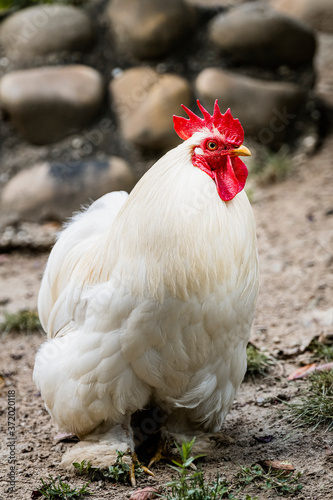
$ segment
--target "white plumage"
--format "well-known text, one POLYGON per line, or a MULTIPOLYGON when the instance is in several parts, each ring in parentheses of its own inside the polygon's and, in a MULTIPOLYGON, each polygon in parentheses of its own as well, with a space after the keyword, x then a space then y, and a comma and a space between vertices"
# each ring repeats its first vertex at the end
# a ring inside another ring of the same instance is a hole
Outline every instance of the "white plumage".
POLYGON ((89 460, 98 465, 109 465, 115 457, 115 449, 131 453, 134 447, 129 421, 131 414, 152 402, 167 412, 166 432, 193 436, 205 432, 219 432, 246 371, 246 349, 253 317, 258 285, 258 272, 255 227, 252 211, 244 190, 227 203, 221 200, 211 177, 192 164, 192 154, 208 133, 202 130, 168 153, 147 172, 131 193, 115 192, 104 196, 72 219, 60 236, 50 255, 41 286, 38 305, 41 320, 49 338, 37 353, 34 378, 52 418, 62 430, 77 434, 83 440, 65 454, 63 462, 66 466, 73 461, 89 460))

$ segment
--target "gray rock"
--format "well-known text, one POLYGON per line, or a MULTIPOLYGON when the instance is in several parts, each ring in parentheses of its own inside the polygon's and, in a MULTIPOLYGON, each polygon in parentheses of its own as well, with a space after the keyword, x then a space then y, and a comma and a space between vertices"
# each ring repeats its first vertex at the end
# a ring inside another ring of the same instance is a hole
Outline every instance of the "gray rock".
POLYGON ((119 76, 111 81, 110 88, 112 105, 118 117, 122 133, 125 138, 139 146, 154 149, 167 149, 179 143, 179 137, 174 133, 172 115, 181 113, 181 104, 190 105, 191 101, 191 91, 189 83, 182 77, 172 74, 159 75, 156 71, 148 67, 137 67, 125 71, 119 76))
POLYGON ((280 142, 283 138, 289 125, 297 118, 297 110, 305 99, 305 94, 299 86, 291 83, 265 81, 244 76, 235 73, 214 68, 207 68, 198 75, 196 82, 196 90, 204 106, 212 110, 214 100, 218 98, 221 109, 230 108, 233 116, 241 121, 246 134, 254 136, 262 143, 270 146, 280 142))
POLYGON ((7 17, 0 26, 0 44, 4 47, 6 56, 12 59, 19 60, 24 60, 39 56, 61 51, 84 51, 91 45, 94 35, 92 25, 89 16, 82 10, 73 6, 59 5, 43 5, 30 7, 21 10, 7 17))
POLYGON ((190 28, 194 26, 195 20, 195 11, 182 0, 139 0, 112 0, 108 5, 106 12, 119 49, 129 57, 146 58, 155 58, 168 52, 175 44, 181 38, 186 35, 190 28))
POLYGON ((45 67, 34 69, 15 71, 7 74, 0 81, 0 104, 9 114, 13 123, 20 133, 30 142, 41 145, 54 142, 87 125, 99 110, 103 100, 104 92, 103 80, 100 74, 92 68, 81 65, 59 67, 45 67))
POLYGON ((96 199, 110 191, 119 190, 131 191, 135 183, 133 175, 127 163, 119 157, 112 157, 105 160, 78 161, 65 164, 55 163, 41 163, 27 170, 23 170, 11 179, 2 192, 1 205, 1 210, 5 213, 15 214, 16 218, 20 220, 37 221, 48 219, 63 219, 69 216, 75 211, 79 210, 82 205, 96 199))
POLYGON ((333 4, 332 0, 277 0, 272 0, 272 7, 279 11, 298 19, 309 24, 313 28, 319 31, 325 31, 323 32, 333 33, 333 4))
POLYGON ((254 2, 237 7, 225 14, 219 14, 212 20, 209 26, 209 36, 222 53, 232 58, 234 62, 271 67, 276 67, 280 65, 295 67, 311 63, 315 52, 316 44, 315 35, 308 25, 275 11, 262 2, 254 2))

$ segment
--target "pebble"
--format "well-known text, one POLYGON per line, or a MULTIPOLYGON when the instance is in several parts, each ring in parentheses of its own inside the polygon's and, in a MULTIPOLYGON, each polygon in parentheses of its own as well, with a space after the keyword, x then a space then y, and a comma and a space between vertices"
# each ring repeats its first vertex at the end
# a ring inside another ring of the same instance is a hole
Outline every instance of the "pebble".
MULTIPOLYGON (((45 162, 23 171, 14 176, 3 190, 0 208, 5 213, 16 214, 17 219, 37 222, 48 219, 61 221, 90 202, 111 191, 121 190, 130 191, 135 183, 133 175, 127 163, 119 157, 111 157, 106 160, 89 160, 72 162, 65 164, 45 162)), ((20 238, 16 232, 16 239, 20 238)), ((29 235, 24 239, 29 240, 29 235)))
POLYGON ((16 12, 7 17, 0 25, 0 44, 4 48, 6 56, 13 60, 20 60, 24 61, 35 58, 37 56, 44 56, 51 53, 62 51, 77 51, 82 52, 91 46, 94 38, 94 34, 91 21, 87 13, 76 7, 65 5, 39 5, 23 9, 16 12))
POLYGON ((190 106, 192 95, 189 83, 183 78, 174 74, 159 74, 153 69, 149 67, 137 67, 125 71, 118 77, 112 80, 109 87, 112 106, 118 116, 121 130, 125 139, 134 143, 139 146, 151 149, 168 149, 180 143, 179 139, 174 131, 172 118, 173 114, 181 114, 182 110, 180 104, 190 106))
POLYGON ((111 0, 107 7, 106 13, 109 19, 112 31, 119 49, 129 58, 133 57, 141 59, 150 58, 155 58, 164 55, 180 41, 189 31, 195 24, 195 10, 182 0, 139 0, 111 0))
POLYGON ((218 14, 211 22, 208 29, 209 37, 222 53, 230 57, 234 62, 269 67, 276 67, 283 65, 295 67, 311 63, 315 52, 316 44, 315 35, 309 26, 303 23, 276 11, 261 2, 251 2, 234 8, 226 13, 218 14))
POLYGON ((104 96, 103 79, 99 72, 90 67, 81 65, 70 65, 54 67, 49 66, 39 68, 14 71, 7 74, 0 81, 0 104, 9 114, 14 125, 24 138, 32 143, 40 145, 51 143, 57 141, 86 126, 98 112, 101 106, 104 96))

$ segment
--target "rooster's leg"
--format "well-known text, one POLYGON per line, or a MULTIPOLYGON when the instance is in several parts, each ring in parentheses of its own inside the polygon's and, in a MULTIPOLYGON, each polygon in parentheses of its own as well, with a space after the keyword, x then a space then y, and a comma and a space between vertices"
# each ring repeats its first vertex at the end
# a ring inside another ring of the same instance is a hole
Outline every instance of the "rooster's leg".
POLYGON ((135 466, 137 463, 142 470, 142 471, 148 475, 153 476, 154 478, 154 473, 150 471, 149 467, 143 466, 139 461, 135 452, 135 450, 132 454, 132 460, 131 469, 129 473, 130 477, 130 481, 132 486, 136 486, 135 471, 135 466))
POLYGON ((150 460, 148 466, 149 469, 155 464, 159 463, 162 460, 172 460, 167 450, 167 444, 165 440, 161 437, 158 442, 158 446, 153 456, 150 460))

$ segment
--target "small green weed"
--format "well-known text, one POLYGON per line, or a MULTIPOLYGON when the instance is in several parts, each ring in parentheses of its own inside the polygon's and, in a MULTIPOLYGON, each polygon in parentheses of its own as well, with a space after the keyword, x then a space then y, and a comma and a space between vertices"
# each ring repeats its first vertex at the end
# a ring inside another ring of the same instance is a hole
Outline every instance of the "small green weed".
POLYGON ((88 488, 89 484, 88 483, 79 489, 73 488, 67 483, 63 482, 59 476, 55 480, 50 474, 46 483, 43 479, 41 479, 42 487, 32 494, 32 498, 42 497, 46 499, 55 500, 80 500, 91 494, 88 488))
POLYGON ((37 312, 32 310, 22 310, 15 313, 4 313, 4 321, 0 325, 0 333, 9 333, 13 331, 21 333, 30 333, 35 330, 43 330, 37 312))
POLYGON ((241 467, 241 471, 237 475, 237 482, 241 490, 250 484, 254 484, 264 490, 274 490, 279 495, 286 495, 295 493, 301 490, 303 485, 299 483, 302 473, 286 472, 285 470, 273 471, 270 469, 266 472, 261 466, 256 464, 249 467, 241 467))
POLYGON ((167 490, 165 494, 160 496, 165 500, 220 500, 224 499, 237 500, 256 500, 257 497, 254 498, 249 495, 245 495, 242 499, 236 497, 232 491, 232 486, 224 479, 217 476, 216 480, 208 483, 205 479, 202 470, 191 471, 188 469, 192 466, 193 462, 204 455, 198 455, 192 458, 191 454, 195 439, 191 441, 183 443, 181 447, 176 444, 180 457, 180 462, 173 461, 173 465, 169 466, 178 474, 172 481, 164 485, 167 490))
POLYGON ((310 386, 306 394, 300 398, 297 402, 293 403, 283 402, 287 405, 286 416, 292 419, 292 423, 298 426, 310 426, 314 430, 320 426, 326 426, 328 431, 333 430, 333 370, 319 371, 315 372, 309 376, 310 382, 310 386))
POLYGON ((247 349, 247 370, 246 374, 252 377, 256 376, 261 375, 261 376, 266 375, 269 370, 274 363, 274 359, 270 356, 259 350, 251 344, 248 344, 247 349))
POLYGON ((218 477, 215 482, 208 483, 205 481, 203 473, 199 470, 190 474, 186 473, 186 475, 173 480, 165 485, 165 486, 171 490, 166 495, 161 497, 167 500, 217 500, 225 498, 235 498, 229 496, 230 485, 224 480, 218 477))
MULTIPOLYGON (((121 483, 125 483, 129 481, 129 474, 131 469, 129 465, 123 461, 124 452, 117 451, 117 456, 116 463, 110 466, 106 469, 102 469, 97 467, 92 466, 90 462, 83 461, 80 463, 75 462, 73 465, 77 470, 80 475, 87 474, 92 481, 101 480, 108 480, 117 482, 121 483)), ((134 471, 135 475, 139 475, 143 472, 139 464, 135 464, 134 471)))
POLYGON ((168 493, 164 498, 168 500, 175 499, 183 500, 184 499, 193 500, 210 498, 214 499, 219 498, 216 496, 217 492, 213 492, 209 485, 205 485, 202 471, 194 472, 189 473, 188 469, 193 463, 197 459, 204 455, 200 455, 193 457, 191 455, 192 449, 196 438, 189 442, 183 442, 180 448, 177 443, 175 443, 180 456, 180 462, 174 461, 169 467, 176 471, 178 477, 175 478, 164 486, 171 489, 171 497, 168 493), (213 496, 209 496, 210 493, 213 496))

